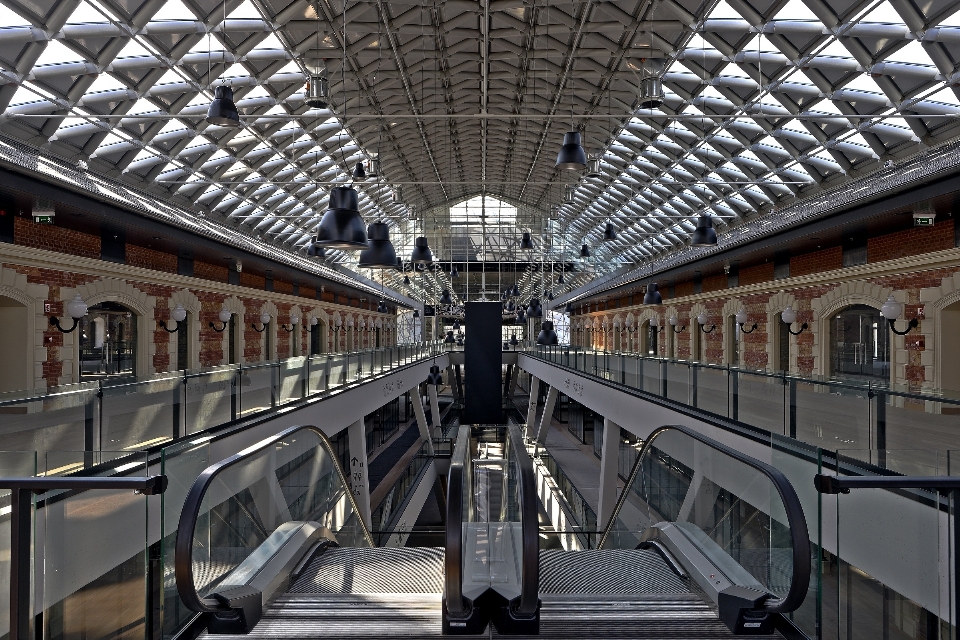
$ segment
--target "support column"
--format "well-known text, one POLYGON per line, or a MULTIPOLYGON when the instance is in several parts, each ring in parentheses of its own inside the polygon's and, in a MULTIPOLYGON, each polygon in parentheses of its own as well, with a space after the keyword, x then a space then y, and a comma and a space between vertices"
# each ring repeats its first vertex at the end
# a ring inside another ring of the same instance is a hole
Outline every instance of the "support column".
POLYGON ((438 385, 427 385, 430 404, 432 422, 435 429, 441 428, 441 422, 438 398, 438 385))
POLYGON ((545 444, 550 425, 552 419, 552 415, 558 395, 558 391, 556 387, 551 386, 548 391, 544 411, 542 415, 537 435, 537 439, 541 444, 545 444))
POLYGON ((511 401, 513 400, 518 386, 519 370, 519 365, 513 367, 508 395, 508 396, 511 401))
POLYGON ((425 411, 422 402, 422 398, 419 387, 412 388, 409 392, 422 442, 427 442, 427 449, 428 455, 433 456, 434 454, 431 435, 427 422, 425 411))
POLYGON ((530 379, 530 385, 529 404, 526 423, 527 425, 527 435, 531 434, 536 425, 536 414, 537 402, 539 391, 539 379, 531 374, 530 379))
POLYGON ((349 468, 345 470, 349 475, 352 493, 360 511, 361 516, 368 529, 372 529, 371 520, 370 490, 368 477, 365 424, 362 418, 348 427, 348 442, 350 455, 349 468))
POLYGON ((462 403, 459 393, 458 386, 455 384, 454 365, 450 365, 446 368, 446 372, 447 380, 449 381, 454 402, 457 403, 462 403))
POLYGON ((604 529, 613 512, 617 498, 618 459, 620 435, 620 426, 604 417, 603 439, 601 449, 601 470, 599 494, 597 521, 598 529, 604 529))

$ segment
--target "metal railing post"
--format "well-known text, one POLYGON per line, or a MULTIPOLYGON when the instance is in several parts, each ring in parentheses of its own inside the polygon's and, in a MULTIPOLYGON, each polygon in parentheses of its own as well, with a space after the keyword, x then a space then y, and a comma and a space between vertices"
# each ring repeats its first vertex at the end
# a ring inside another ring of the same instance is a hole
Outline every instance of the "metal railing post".
POLYGON ((30 550, 31 546, 32 491, 22 488, 18 488, 11 491, 10 583, 10 618, 9 637, 13 640, 31 640, 30 628, 31 618, 30 612, 31 572, 30 550))

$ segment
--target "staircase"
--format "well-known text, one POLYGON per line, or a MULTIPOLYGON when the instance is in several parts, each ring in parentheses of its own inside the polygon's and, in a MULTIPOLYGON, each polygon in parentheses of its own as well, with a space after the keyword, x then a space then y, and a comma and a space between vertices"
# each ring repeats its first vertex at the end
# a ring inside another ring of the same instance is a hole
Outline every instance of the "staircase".
MULTIPOLYGON (((258 626, 248 636, 236 636, 250 640, 347 639, 420 638, 440 636, 443 549, 420 546, 416 548, 333 548, 312 561, 290 587, 289 592, 278 597, 265 612, 258 626)), ((716 612, 684 584, 655 552, 642 550, 541 551, 541 631, 539 636, 511 636, 517 638, 604 640, 641 638, 646 640, 734 638, 717 618, 716 612)), ((488 629, 487 638, 498 635, 488 629)))

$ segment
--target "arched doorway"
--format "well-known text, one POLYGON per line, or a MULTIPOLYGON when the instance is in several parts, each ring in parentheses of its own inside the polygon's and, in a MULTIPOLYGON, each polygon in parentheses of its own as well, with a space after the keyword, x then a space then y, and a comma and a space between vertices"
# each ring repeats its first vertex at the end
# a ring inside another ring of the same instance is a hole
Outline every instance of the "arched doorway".
POLYGON ((79 379, 96 379, 114 376, 133 376, 136 371, 137 343, 137 316, 133 311, 119 303, 107 301, 89 307, 87 315, 80 320, 78 331, 80 336, 79 353, 79 379))
POLYGON ((886 382, 890 380, 890 333, 887 329, 887 323, 882 317, 879 310, 865 305, 853 305, 834 314, 830 321, 830 373, 832 377, 856 380, 886 382))
POLYGON ((940 344, 940 372, 939 385, 943 389, 960 393, 960 333, 956 330, 960 325, 960 300, 944 308, 941 312, 939 325, 940 331, 936 337, 940 344))
POLYGON ((31 342, 28 338, 28 308, 17 300, 0 296, 0 319, 5 330, 0 333, 0 357, 4 363, 0 370, 0 392, 26 390, 33 387, 33 368, 30 356, 31 342))

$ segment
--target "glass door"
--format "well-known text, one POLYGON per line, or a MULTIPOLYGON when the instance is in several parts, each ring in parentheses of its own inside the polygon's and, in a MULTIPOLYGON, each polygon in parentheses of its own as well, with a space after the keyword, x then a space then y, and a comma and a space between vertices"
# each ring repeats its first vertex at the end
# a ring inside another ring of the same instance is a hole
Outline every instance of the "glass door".
POLYGON ((889 381, 890 361, 889 333, 879 310, 863 305, 855 305, 845 309, 835 315, 831 324, 832 354, 831 361, 833 377, 861 380, 889 381))

